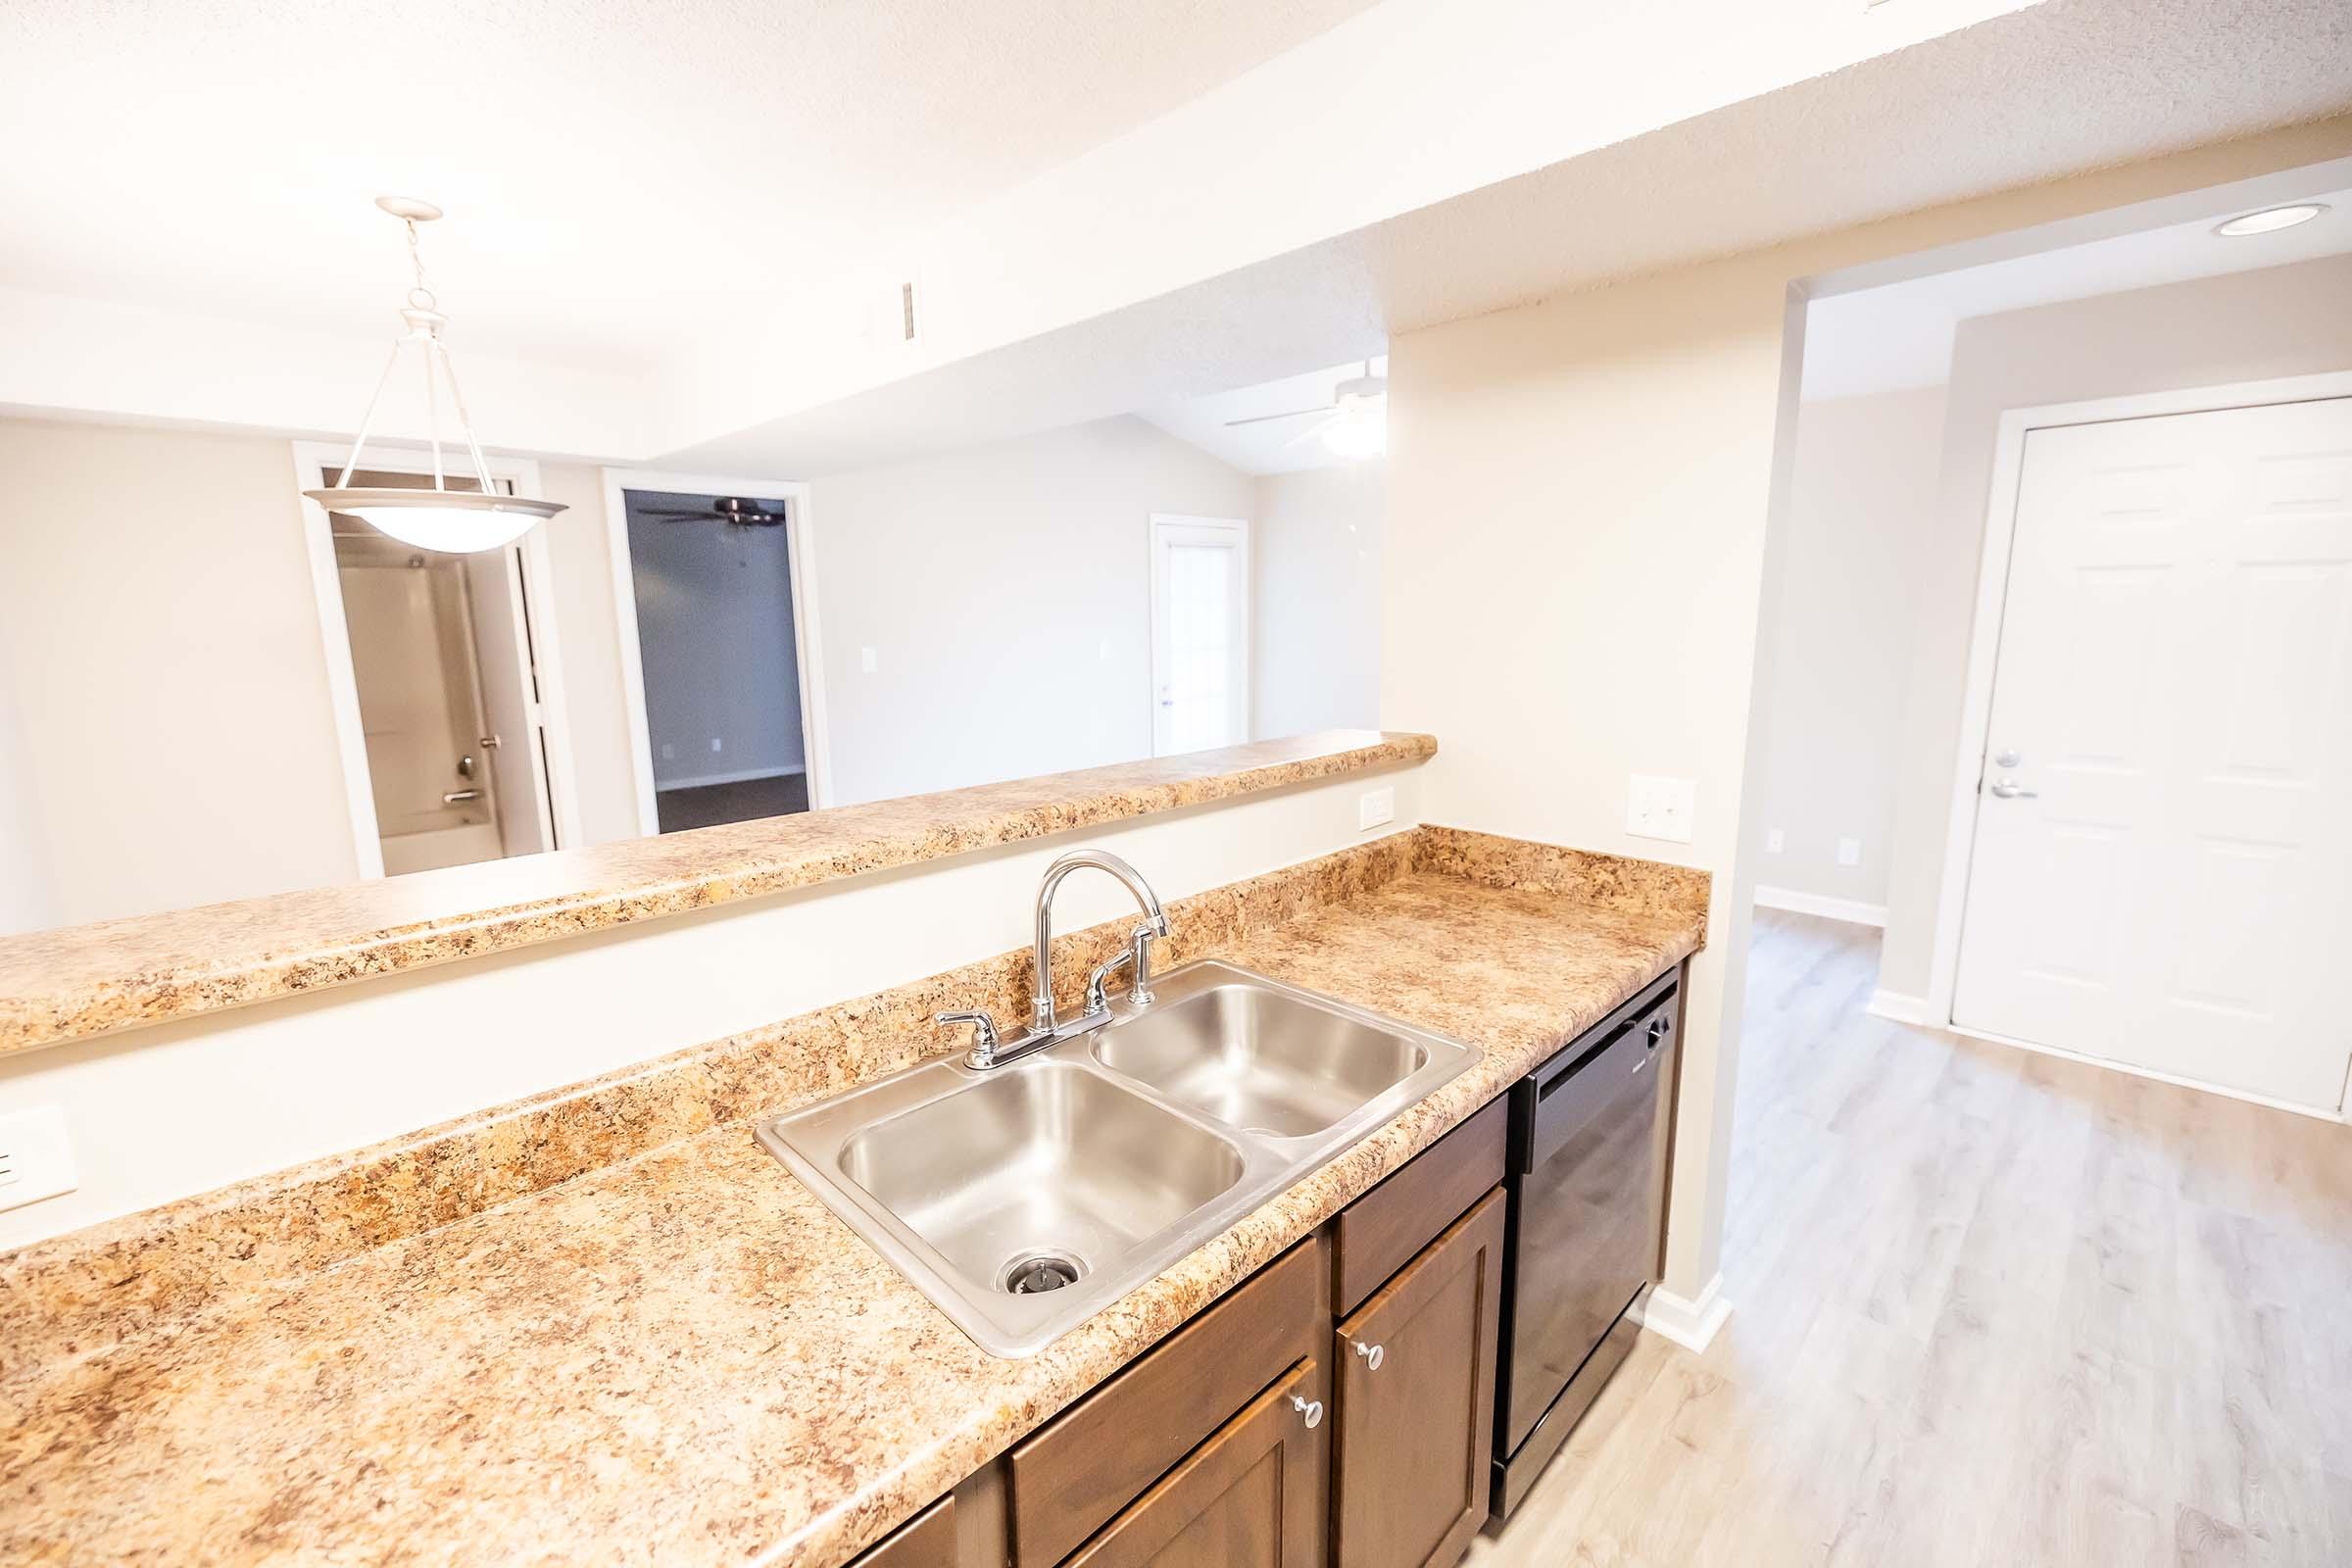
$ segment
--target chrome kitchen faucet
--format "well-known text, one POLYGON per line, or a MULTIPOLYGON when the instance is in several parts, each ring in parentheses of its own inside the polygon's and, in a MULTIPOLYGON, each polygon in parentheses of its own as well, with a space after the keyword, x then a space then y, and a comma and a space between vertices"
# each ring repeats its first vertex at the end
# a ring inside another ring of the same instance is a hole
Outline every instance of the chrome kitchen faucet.
POLYGON ((1046 869, 1035 904, 1034 954, 1035 979, 1030 1026, 1023 1034, 1005 1042, 986 1009, 938 1013, 935 1021, 944 1026, 968 1023, 974 1027, 974 1043, 964 1061, 974 1070, 987 1070, 1066 1039, 1098 1029, 1111 1019, 1107 991, 1109 976, 1123 966, 1131 968, 1127 1000, 1138 1007, 1152 1003, 1150 942, 1167 938, 1170 926, 1155 892, 1133 866, 1118 857, 1096 850, 1077 850, 1056 858, 1046 869), (1135 928, 1127 948, 1097 967, 1089 977, 1079 1018, 1058 1020, 1053 998, 1051 955, 1053 900, 1061 882, 1074 870, 1098 868, 1118 880, 1136 900, 1147 919, 1135 928))

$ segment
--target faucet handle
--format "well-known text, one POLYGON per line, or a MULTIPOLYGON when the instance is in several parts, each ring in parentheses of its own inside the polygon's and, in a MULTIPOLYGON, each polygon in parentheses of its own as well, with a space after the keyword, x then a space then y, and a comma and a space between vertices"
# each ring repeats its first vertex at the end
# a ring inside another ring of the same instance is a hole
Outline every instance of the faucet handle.
POLYGON ((1107 990, 1108 977, 1122 965, 1133 963, 1141 951, 1140 932, 1136 946, 1123 949, 1104 960, 1092 971, 1086 985, 1083 1011, 1090 1016, 1106 1011, 1108 1006, 1107 990))
POLYGON ((935 1014, 935 1023, 943 1027, 971 1024, 974 1030, 974 1043, 970 1055, 973 1065, 990 1065, 1002 1039, 990 1013, 983 1009, 965 1011, 943 1011, 935 1014))

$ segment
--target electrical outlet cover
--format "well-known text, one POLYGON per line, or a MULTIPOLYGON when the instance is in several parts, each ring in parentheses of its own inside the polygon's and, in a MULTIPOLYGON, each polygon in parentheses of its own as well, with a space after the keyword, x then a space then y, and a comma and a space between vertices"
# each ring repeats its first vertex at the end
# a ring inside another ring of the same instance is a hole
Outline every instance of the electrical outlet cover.
POLYGON ((1785 831, 1779 828, 1772 828, 1767 832, 1764 848, 1767 854, 1780 854, 1785 852, 1786 844, 1785 831))
POLYGON ((1861 861, 1862 847, 1860 839, 1855 837, 1842 837, 1838 840, 1836 858, 1838 865, 1850 867, 1859 865, 1861 861))
POLYGON ((78 1184, 71 1144, 61 1106, 50 1105, 0 1115, 0 1210, 11 1209, 74 1191, 78 1184))
POLYGON ((1630 782, 1627 831, 1634 836, 1683 843, 1692 842, 1695 793, 1694 780, 1634 774, 1630 782))
POLYGON ((1366 792, 1359 799, 1359 830, 1366 830, 1393 821, 1395 814, 1395 790, 1393 786, 1386 786, 1366 792))

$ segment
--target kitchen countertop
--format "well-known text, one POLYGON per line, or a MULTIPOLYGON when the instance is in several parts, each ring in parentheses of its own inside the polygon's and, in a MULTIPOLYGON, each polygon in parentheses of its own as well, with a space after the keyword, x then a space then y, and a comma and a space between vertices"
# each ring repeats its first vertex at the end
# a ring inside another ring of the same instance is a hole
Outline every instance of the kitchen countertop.
POLYGON ((416 1562, 552 1560, 839 1564, 1046 1420, 1450 1129, 1701 942, 1705 902, 1612 902, 1501 882, 1490 865, 1483 880, 1428 868, 1241 936, 1221 957, 1479 1045, 1484 1058, 1144 1287, 1025 1361, 989 1358, 733 1123, 343 1261, 290 1285, 241 1296, 59 1366, 23 1369, 0 1385, 0 1560, 23 1562, 416 1562))
POLYGON ((1066 831, 1416 761, 1435 756, 1435 738, 1422 734, 1339 730, 633 840, 0 937, 0 1055, 320 989, 1066 831))

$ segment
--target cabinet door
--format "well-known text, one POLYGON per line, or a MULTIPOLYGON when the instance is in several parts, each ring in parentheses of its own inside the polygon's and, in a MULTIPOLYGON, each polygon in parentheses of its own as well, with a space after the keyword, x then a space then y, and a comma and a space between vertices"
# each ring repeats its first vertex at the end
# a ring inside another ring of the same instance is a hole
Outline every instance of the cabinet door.
POLYGON ((955 1499, 953 1493, 927 1506, 852 1563, 851 1568, 953 1568, 957 1561, 955 1499))
POLYGON ((1476 1204, 1338 1328, 1335 1355, 1334 1568, 1444 1568, 1459 1557, 1488 1512, 1505 1195, 1498 1187, 1476 1204))
POLYGON ((1316 1568, 1321 1560, 1324 1507, 1318 1461, 1326 1436, 1322 1405, 1312 1398, 1321 1384, 1312 1358, 1300 1362, 1210 1437, 1064 1562, 1068 1568, 1316 1568))

